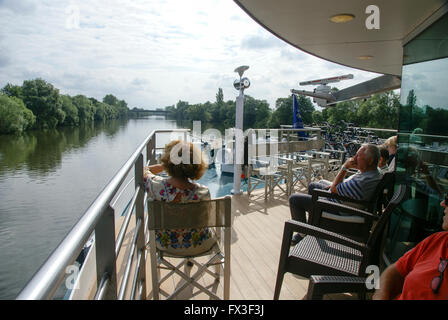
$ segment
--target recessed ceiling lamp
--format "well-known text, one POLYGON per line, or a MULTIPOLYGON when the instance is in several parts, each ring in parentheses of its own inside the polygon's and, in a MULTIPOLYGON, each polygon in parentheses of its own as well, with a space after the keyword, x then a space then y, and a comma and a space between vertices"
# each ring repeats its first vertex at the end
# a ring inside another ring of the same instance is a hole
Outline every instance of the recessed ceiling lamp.
POLYGON ((330 21, 336 23, 345 23, 350 21, 354 19, 356 17, 352 14, 338 14, 330 17, 330 21))
POLYGON ((363 60, 369 60, 373 59, 373 56, 367 55, 362 55, 364 56, 359 56, 358 59, 363 60))

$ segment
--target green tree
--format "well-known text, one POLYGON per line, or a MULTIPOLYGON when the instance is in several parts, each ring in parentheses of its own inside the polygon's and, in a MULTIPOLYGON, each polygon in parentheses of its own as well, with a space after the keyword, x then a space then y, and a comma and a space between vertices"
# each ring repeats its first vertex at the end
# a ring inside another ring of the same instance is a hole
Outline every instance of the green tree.
POLYGON ((106 105, 108 104, 103 103, 99 103, 95 105, 95 111, 94 120, 97 121, 105 121, 107 118, 107 114, 106 105))
POLYGON ((0 94, 0 133, 20 133, 30 128, 34 125, 36 119, 32 111, 26 108, 22 100, 18 98, 14 97, 9 97, 5 94, 0 94))
POLYGON ((235 117, 236 105, 235 101, 229 100, 223 105, 224 106, 220 110, 220 118, 225 128, 231 127, 235 127, 235 117))
POLYGON ((399 96, 392 91, 373 95, 369 99, 361 100, 358 105, 358 109, 356 115, 356 122, 365 127, 380 128, 396 128, 398 123, 398 109, 400 105, 399 96))
POLYGON ((221 87, 220 89, 219 87, 218 92, 216 95, 216 101, 217 105, 222 105, 224 104, 224 100, 223 91, 221 87))
POLYGON ((356 105, 351 101, 344 101, 346 102, 341 102, 335 105, 330 106, 326 108, 325 115, 326 121, 333 125, 339 125, 342 121, 349 122, 355 122, 357 109, 356 105))
POLYGON ((271 118, 269 122, 269 127, 272 128, 280 128, 280 125, 289 124, 293 125, 292 124, 292 115, 293 107, 292 98, 288 97, 289 98, 278 98, 276 101, 275 109, 272 114, 271 118))
POLYGON ((96 113, 95 107, 92 103, 86 96, 82 95, 78 95, 74 97, 73 96, 72 101, 73 105, 77 108, 79 117, 79 120, 83 122, 90 122, 94 121, 95 111, 96 113))
POLYGON ((120 100, 112 94, 107 94, 103 99, 103 103, 105 103, 109 105, 115 109, 117 114, 119 117, 123 117, 127 116, 128 112, 129 108, 128 110, 127 104, 124 100, 120 100))
POLYGON ((426 121, 426 125, 423 124, 419 127, 423 129, 425 134, 434 135, 441 135, 448 136, 448 127, 446 124, 448 121, 448 110, 440 108, 435 109, 429 106, 426 106, 426 117, 424 121, 426 121))
POLYGON ((244 107, 243 126, 244 130, 251 128, 268 128, 269 120, 271 115, 271 111, 268 104, 266 100, 258 100, 246 94, 245 98, 244 107))
POLYGON ((105 113, 106 113, 106 117, 108 120, 113 119, 117 119, 119 116, 119 111, 115 108, 106 103, 99 103, 103 105, 104 105, 105 113))
POLYGON ((109 104, 111 106, 117 106, 119 105, 119 101, 114 95, 110 94, 109 94, 103 98, 103 102, 109 104))
MULTIPOLYGON (((312 125, 313 119, 312 115, 315 110, 315 108, 310 99, 311 98, 302 95, 298 95, 297 100, 298 100, 299 110, 304 124, 312 125)), ((291 124, 292 122, 292 112, 291 114, 291 124)))
POLYGON ((40 128, 55 128, 58 124, 62 124, 64 122, 65 114, 62 108, 62 102, 60 98, 59 91, 51 84, 42 79, 37 79, 24 81, 22 88, 22 92, 23 100, 27 108, 31 110, 36 117, 36 125, 40 128))
POLYGON ((189 120, 187 113, 187 111, 189 107, 190 106, 188 102, 179 100, 177 104, 176 105, 176 119, 179 120, 189 120))
POLYGON ((223 92, 222 88, 218 88, 218 92, 216 95, 216 102, 211 105, 209 110, 211 117, 211 121, 214 123, 222 123, 220 122, 224 120, 220 118, 220 111, 224 106, 225 104, 224 99, 223 92))
POLYGON ((317 111, 317 110, 312 113, 312 115, 313 123, 318 124, 322 124, 324 121, 324 119, 322 111, 317 111))
POLYGON ((126 104, 125 100, 120 100, 119 103, 119 116, 122 117, 126 117, 128 114, 129 108, 128 110, 127 102, 126 104))
POLYGON ((65 118, 63 125, 70 126, 78 126, 79 122, 78 109, 74 106, 72 102, 72 98, 68 95, 61 95, 62 107, 62 109, 66 115, 65 118))
POLYGON ((211 116, 209 110, 208 112, 209 107, 212 103, 208 102, 205 104, 190 105, 186 110, 186 114, 188 119, 194 121, 196 121, 207 122, 211 120, 211 116))
POLYGON ((9 83, 7 83, 0 91, 10 97, 16 97, 20 99, 23 99, 22 94, 22 90, 21 86, 15 85, 13 85, 9 83))
MULTIPOLYGON (((293 119, 293 100, 292 96, 285 98, 278 98, 276 101, 276 106, 274 112, 272 113, 271 120, 269 124, 271 128, 278 128, 282 125, 292 125, 293 119)), ((300 95, 299 94, 298 99, 299 111, 302 118, 304 124, 312 124, 313 120, 312 115, 315 109, 310 99, 307 97, 300 95)))

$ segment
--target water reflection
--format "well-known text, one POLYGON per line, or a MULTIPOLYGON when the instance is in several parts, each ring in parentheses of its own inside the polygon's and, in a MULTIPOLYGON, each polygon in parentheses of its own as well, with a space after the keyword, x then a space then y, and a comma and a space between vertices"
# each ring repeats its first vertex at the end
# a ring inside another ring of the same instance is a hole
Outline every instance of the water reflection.
POLYGON ((120 128, 125 125, 126 120, 114 120, 107 123, 85 124, 78 127, 64 127, 59 129, 30 131, 20 135, 0 135, 0 174, 10 171, 12 172, 25 169, 34 175, 43 176, 53 173, 56 169, 60 167, 62 157, 64 153, 84 148, 90 141, 103 132, 110 140, 116 135, 120 128))
POLYGON ((177 122, 159 118, 150 117, 142 119, 119 120, 72 128, 67 127, 48 131, 30 131, 21 136, 0 135, 0 250, 1 254, 0 265, 0 299, 14 299, 20 290, 74 225, 100 192, 152 130, 161 129, 178 128, 177 122))

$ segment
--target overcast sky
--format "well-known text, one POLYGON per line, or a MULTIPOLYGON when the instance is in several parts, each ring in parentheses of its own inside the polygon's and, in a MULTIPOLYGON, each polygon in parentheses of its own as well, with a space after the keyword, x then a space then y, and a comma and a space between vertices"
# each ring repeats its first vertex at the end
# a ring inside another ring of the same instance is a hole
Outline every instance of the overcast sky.
POLYGON ((127 101, 130 108, 139 107, 150 109, 172 105, 180 100, 187 101, 191 104, 215 101, 218 88, 222 87, 225 100, 235 99, 237 92, 233 87, 233 82, 238 76, 233 70, 240 65, 249 65, 250 69, 244 74, 251 80, 251 87, 245 92, 255 98, 267 100, 273 109, 276 98, 289 96, 291 88, 308 90, 313 87, 299 87, 297 82, 351 73, 355 78, 335 85, 340 89, 379 76, 376 74, 352 69, 320 59, 294 48, 274 36, 255 22, 231 0, 96 0, 92 1, 0 0, 0 86, 10 83, 21 85, 23 81, 40 77, 51 83, 63 93, 73 95, 82 94, 100 100, 109 93, 127 101))

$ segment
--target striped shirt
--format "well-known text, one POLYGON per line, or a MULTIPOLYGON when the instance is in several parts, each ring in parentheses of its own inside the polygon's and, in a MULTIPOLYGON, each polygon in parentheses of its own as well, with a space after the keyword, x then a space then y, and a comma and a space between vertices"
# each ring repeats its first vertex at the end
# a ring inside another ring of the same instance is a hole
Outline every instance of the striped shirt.
MULTIPOLYGON (((358 200, 368 200, 372 197, 375 190, 382 177, 382 176, 378 170, 371 170, 373 171, 361 172, 359 171, 346 179, 342 182, 337 185, 338 194, 347 197, 358 200)), ((351 206, 360 207, 350 203, 346 203, 351 206)), ((332 201, 341 203, 342 202, 332 199, 332 201)))
POLYGON ((338 194, 351 198, 358 200, 369 200, 373 194, 375 189, 377 185, 381 179, 381 175, 378 170, 371 170, 373 171, 362 172, 358 172, 349 177, 342 182, 337 185, 338 194))

